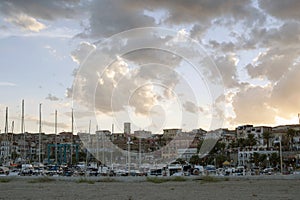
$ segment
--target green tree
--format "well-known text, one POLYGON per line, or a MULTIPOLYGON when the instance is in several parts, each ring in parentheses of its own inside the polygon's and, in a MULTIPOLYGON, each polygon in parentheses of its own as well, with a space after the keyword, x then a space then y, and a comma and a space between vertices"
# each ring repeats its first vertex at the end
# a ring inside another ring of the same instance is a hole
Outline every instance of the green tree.
POLYGON ((293 138, 294 136, 295 138, 296 132, 294 129, 288 129, 287 134, 289 145, 289 149, 292 150, 293 138))
POLYGON ((259 157, 259 161, 261 166, 263 167, 267 167, 267 155, 265 154, 260 154, 259 157))
POLYGON ((220 167, 224 165, 223 164, 226 160, 230 160, 229 159, 227 156, 223 155, 216 155, 215 160, 216 158, 216 167, 220 167))
POLYGON ((243 147, 248 146, 246 144, 246 140, 243 138, 239 138, 237 141, 237 147, 245 148, 243 147))
POLYGON ((238 146, 238 142, 233 140, 233 141, 230 142, 229 145, 230 148, 237 148, 238 146))
POLYGON ((267 149, 269 149, 269 142, 272 137, 272 136, 271 132, 266 131, 266 132, 263 133, 263 137, 264 141, 267 145, 267 149))
POLYGON ((220 141, 218 141, 215 145, 213 149, 211 150, 210 154, 221 154, 219 153, 223 154, 225 152, 226 144, 220 141))
POLYGON ((201 161, 200 157, 197 155, 193 155, 190 159, 190 163, 196 165, 194 164, 199 164, 201 161))
POLYGON ((280 161, 280 157, 279 157, 278 153, 272 153, 269 158, 270 165, 273 167, 276 167, 280 161))
POLYGON ((243 147, 248 146, 255 146, 257 143, 257 141, 254 134, 248 134, 246 140, 245 138, 243 147))
POLYGON ((259 166, 260 159, 260 155, 256 152, 254 152, 251 158, 251 162, 255 164, 255 166, 259 166))

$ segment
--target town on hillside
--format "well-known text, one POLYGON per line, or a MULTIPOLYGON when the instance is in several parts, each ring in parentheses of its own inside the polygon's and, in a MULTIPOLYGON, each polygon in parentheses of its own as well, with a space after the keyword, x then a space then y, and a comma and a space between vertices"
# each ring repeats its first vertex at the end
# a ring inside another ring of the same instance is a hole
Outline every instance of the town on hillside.
MULTIPOLYGON (((1 170, 13 168, 23 170, 23 174, 33 173, 35 168, 39 168, 39 172, 47 167, 58 172, 62 165, 68 168, 69 174, 80 173, 86 173, 89 168, 89 174, 134 175, 142 174, 169 175, 179 174, 186 175, 195 175, 203 173, 210 173, 226 175, 248 175, 273 174, 277 173, 284 174, 297 173, 300 166, 300 124, 282 125, 274 127, 264 126, 244 125, 236 127, 235 130, 223 129, 207 131, 200 128, 186 132, 181 129, 164 129, 162 134, 153 134, 149 131, 139 130, 131 132, 130 123, 124 123, 124 132, 117 133, 106 130, 98 130, 94 133, 82 133, 62 132, 57 134, 35 133, 15 133, 9 132, 0 134, 0 162, 1 170), (76 170, 70 170, 70 166, 76 166, 76 170), (25 167, 33 168, 26 172, 25 167)), ((67 174, 62 169, 61 173, 67 174)))

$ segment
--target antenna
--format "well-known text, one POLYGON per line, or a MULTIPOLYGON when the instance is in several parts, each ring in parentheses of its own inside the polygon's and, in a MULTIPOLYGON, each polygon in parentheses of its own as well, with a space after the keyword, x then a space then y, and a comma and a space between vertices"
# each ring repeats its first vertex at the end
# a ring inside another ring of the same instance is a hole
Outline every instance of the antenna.
POLYGON ((298 117, 299 123, 300 125, 300 113, 298 113, 298 117))

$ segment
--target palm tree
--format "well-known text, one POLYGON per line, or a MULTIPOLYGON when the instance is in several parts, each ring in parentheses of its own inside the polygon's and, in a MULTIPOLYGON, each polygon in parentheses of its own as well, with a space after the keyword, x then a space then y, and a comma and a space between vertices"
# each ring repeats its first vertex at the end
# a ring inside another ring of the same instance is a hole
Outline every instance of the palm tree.
POLYGON ((255 151, 251 157, 251 162, 255 164, 255 166, 259 166, 260 159, 260 155, 256 152, 255 151))
POLYGON ((295 137, 296 133, 297 132, 293 129, 288 129, 287 134, 287 135, 289 142, 289 146, 290 150, 292 150, 293 138, 295 137))
POLYGON ((273 167, 277 166, 280 161, 280 158, 278 154, 276 153, 272 153, 269 158, 270 165, 273 167))
POLYGON ((190 159, 189 163, 190 162, 192 164, 199 164, 201 161, 200 157, 197 155, 193 155, 190 159))
POLYGON ((248 134, 247 139, 247 145, 250 146, 255 146, 257 143, 257 141, 254 134, 248 134))
POLYGON ((271 132, 265 131, 267 132, 263 132, 263 138, 265 143, 266 140, 267 145, 267 149, 269 149, 269 141, 271 137, 272 139, 272 135, 271 132))

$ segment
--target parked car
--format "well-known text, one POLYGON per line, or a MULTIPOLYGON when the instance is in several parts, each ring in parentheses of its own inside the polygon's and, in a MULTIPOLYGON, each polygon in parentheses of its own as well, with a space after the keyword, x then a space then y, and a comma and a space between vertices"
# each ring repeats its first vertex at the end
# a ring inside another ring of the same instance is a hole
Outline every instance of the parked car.
POLYGON ((263 168, 262 174, 269 175, 275 174, 274 173, 274 169, 272 168, 265 168, 264 170, 263 168))

